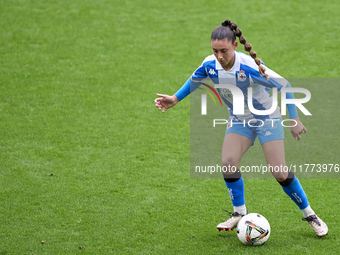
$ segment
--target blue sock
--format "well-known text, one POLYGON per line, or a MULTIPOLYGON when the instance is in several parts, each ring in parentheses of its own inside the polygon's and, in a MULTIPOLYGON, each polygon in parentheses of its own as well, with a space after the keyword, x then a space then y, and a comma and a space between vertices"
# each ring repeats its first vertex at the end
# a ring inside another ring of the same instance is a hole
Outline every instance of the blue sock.
POLYGON ((282 186, 282 187, 284 191, 298 206, 300 210, 305 209, 309 204, 307 197, 299 181, 295 176, 291 183, 287 186, 282 186))
POLYGON ((225 181, 226 184, 228 189, 229 195, 231 199, 233 206, 241 206, 245 204, 244 187, 244 182, 242 177, 236 181, 232 182, 229 182, 225 181))

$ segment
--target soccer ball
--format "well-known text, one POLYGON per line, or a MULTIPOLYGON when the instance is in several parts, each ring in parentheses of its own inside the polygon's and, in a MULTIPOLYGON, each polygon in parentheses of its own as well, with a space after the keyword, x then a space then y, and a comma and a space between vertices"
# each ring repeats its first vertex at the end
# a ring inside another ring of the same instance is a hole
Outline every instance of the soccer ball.
POLYGON ((243 244, 248 245, 253 245, 255 246, 264 244, 268 239, 270 235, 270 225, 266 218, 260 214, 256 213, 251 213, 242 217, 240 221, 238 223, 236 231, 237 231, 237 235, 239 239, 243 244))

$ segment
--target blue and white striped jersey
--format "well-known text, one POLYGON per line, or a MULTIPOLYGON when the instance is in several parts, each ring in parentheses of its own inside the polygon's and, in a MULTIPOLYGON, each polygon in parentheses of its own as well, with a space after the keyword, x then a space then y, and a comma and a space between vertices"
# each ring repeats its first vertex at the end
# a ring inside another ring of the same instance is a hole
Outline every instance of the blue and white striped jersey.
POLYGON ((233 66, 229 71, 225 71, 214 55, 207 56, 199 68, 197 68, 191 77, 191 82, 198 83, 205 82, 210 79, 215 85, 216 89, 225 103, 228 107, 231 116, 233 116, 240 120, 265 119, 277 118, 281 116, 279 106, 271 115, 256 115, 252 113, 248 107, 248 87, 252 88, 253 107, 258 110, 267 110, 271 108, 273 100, 272 100, 269 89, 276 87, 280 91, 282 87, 290 86, 287 80, 267 67, 266 68, 266 73, 270 76, 269 81, 259 74, 258 67, 253 59, 249 55, 239 52, 235 52, 235 62, 233 66), (226 84, 236 86, 243 92, 244 98, 244 115, 235 115, 233 112, 233 97, 230 91, 225 88, 221 88, 221 84, 226 84))

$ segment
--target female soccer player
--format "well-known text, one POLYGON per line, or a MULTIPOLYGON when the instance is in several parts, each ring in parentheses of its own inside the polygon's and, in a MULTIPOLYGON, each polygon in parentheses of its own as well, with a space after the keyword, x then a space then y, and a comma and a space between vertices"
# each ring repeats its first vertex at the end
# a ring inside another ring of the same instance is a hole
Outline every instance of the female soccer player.
MULTIPOLYGON (((217 225, 217 229, 229 231, 236 227, 238 222, 247 212, 245 204, 244 183, 242 176, 238 168, 242 157, 258 137, 265 155, 266 162, 271 167, 273 175, 282 187, 284 192, 293 200, 302 212, 306 221, 310 224, 317 236, 322 237, 328 233, 327 225, 316 215, 310 206, 306 195, 299 181, 292 171, 281 171, 285 168, 284 139, 284 132, 279 107, 265 115, 253 114, 248 107, 248 103, 245 105, 244 114, 233 114, 233 93, 228 89, 218 88, 219 93, 228 107, 230 116, 222 148, 222 163, 225 168, 230 170, 223 173, 224 179, 235 211, 228 220, 217 225), (272 169, 282 169, 276 172, 272 169)), ((250 45, 242 35, 242 32, 235 23, 226 20, 212 32, 211 39, 212 55, 208 56, 187 81, 173 96, 158 93, 155 102, 156 107, 164 113, 168 109, 174 106, 188 95, 204 81, 209 78, 216 84, 230 84, 242 90, 245 102, 249 101, 248 88, 252 87, 252 104, 255 109, 265 111, 271 109, 272 101, 269 92, 269 87, 279 91, 283 88, 291 87, 288 81, 264 65, 250 45), (251 56, 236 51, 238 44, 235 37, 239 37, 239 41, 251 56)), ((294 138, 299 140, 301 135, 307 131, 299 119, 295 105, 287 105, 291 123, 291 132, 294 138)), ((293 93, 287 93, 287 98, 294 98, 293 93)))

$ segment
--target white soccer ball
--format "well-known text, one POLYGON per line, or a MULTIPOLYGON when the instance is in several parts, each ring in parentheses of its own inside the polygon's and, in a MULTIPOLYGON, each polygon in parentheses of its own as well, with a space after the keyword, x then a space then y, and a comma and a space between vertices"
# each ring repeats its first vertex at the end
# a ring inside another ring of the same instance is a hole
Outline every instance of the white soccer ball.
POLYGON ((268 239, 270 235, 270 225, 266 218, 260 214, 256 213, 251 213, 242 217, 237 226, 237 235, 239 239, 243 244, 248 245, 253 245, 255 246, 264 244, 268 239))

